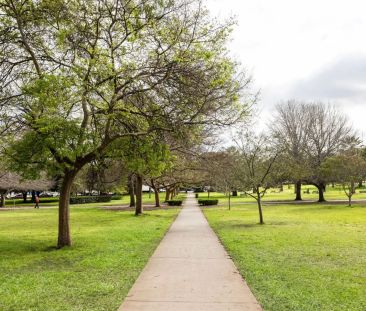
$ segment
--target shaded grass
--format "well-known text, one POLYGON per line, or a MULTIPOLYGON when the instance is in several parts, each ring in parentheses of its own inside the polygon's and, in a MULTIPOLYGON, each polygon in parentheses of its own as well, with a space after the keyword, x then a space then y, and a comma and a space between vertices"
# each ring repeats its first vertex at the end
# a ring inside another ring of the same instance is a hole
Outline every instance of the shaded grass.
POLYGON ((226 207, 203 210, 206 216, 235 262, 238 268, 248 283, 265 310, 349 310, 366 310, 366 207, 359 206, 355 208, 340 206, 315 204, 306 206, 292 205, 265 206, 264 211, 265 225, 258 225, 258 213, 255 205, 250 205, 243 207, 234 207, 233 211, 228 211, 226 207))
POLYGON ((134 217, 131 212, 114 212, 88 208, 71 208, 73 247, 57 250, 52 246, 56 244, 57 230, 57 210, 53 209, 37 210, 22 210, 2 212, 0 217, 0 310, 117 310, 120 304, 176 215, 178 210, 162 210, 149 212, 140 217, 134 217))

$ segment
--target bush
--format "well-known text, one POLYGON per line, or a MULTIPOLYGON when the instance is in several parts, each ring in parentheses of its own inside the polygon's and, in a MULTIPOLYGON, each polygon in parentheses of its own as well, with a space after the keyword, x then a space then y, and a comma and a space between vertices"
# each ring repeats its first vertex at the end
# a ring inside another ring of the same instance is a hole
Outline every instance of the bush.
POLYGON ((216 205, 218 204, 218 200, 216 199, 199 199, 198 201, 199 205, 205 206, 216 205))
POLYGON ((176 200, 171 200, 167 201, 168 205, 171 206, 181 206, 183 202, 183 200, 175 199, 176 200))
POLYGON ((111 200, 122 200, 123 199, 123 195, 112 195, 111 200))
POLYGON ((112 200, 112 196, 81 196, 79 197, 74 197, 70 198, 70 204, 81 204, 94 203, 109 202, 112 200))

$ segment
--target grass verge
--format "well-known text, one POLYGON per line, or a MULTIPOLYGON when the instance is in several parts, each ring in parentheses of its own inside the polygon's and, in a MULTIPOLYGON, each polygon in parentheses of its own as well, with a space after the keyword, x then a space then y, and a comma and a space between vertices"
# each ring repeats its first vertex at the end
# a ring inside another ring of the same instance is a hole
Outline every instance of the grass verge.
POLYGON ((328 205, 315 204, 306 206, 294 205, 265 206, 264 211, 265 226, 258 225, 258 213, 255 205, 250 205, 243 207, 236 207, 229 212, 226 207, 205 209, 204 213, 221 240, 255 295, 266 311, 305 310, 322 310, 357 311, 366 310, 366 207, 359 206, 354 208, 328 205))
POLYGON ((134 217, 131 212, 114 212, 90 208, 71 208, 73 247, 57 250, 52 247, 56 244, 57 230, 57 209, 3 211, 0 216, 0 310, 117 310, 122 301, 178 212, 174 209, 148 212, 140 217, 134 217))

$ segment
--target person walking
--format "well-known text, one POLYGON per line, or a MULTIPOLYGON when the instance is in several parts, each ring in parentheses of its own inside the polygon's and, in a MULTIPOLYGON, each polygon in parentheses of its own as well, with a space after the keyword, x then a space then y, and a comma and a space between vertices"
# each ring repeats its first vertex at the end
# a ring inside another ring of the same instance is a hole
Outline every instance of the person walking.
POLYGON ((39 207, 40 199, 38 195, 36 195, 35 200, 35 207, 33 208, 38 208, 39 210, 39 207))

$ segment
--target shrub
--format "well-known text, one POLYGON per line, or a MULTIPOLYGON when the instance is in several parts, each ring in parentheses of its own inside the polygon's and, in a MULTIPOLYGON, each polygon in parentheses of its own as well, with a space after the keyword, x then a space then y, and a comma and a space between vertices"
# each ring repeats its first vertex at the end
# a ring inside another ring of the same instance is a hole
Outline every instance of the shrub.
POLYGON ((112 200, 112 196, 82 196, 78 197, 74 197, 70 198, 70 204, 79 204, 96 203, 105 202, 109 202, 112 200))
POLYGON ((111 200, 122 200, 123 199, 123 195, 112 195, 111 200))
POLYGON ((203 206, 216 205, 218 204, 218 200, 216 199, 200 199, 199 198, 198 203, 203 206))
POLYGON ((181 206, 183 202, 183 200, 177 199, 173 200, 171 200, 167 201, 168 205, 171 206, 181 206))

